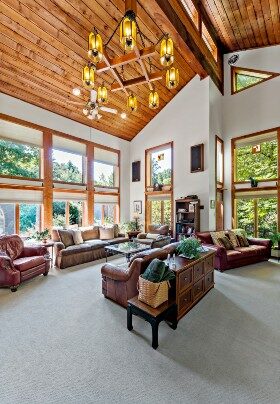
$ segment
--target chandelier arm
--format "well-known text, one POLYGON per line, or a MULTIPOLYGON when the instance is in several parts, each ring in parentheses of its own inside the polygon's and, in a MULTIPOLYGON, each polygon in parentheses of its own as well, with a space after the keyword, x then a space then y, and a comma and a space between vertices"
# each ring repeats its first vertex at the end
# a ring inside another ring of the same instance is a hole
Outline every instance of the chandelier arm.
POLYGON ((104 48, 106 48, 108 44, 109 44, 116 32, 120 26, 125 17, 123 17, 119 22, 112 34, 109 38, 107 42, 106 42, 104 46, 106 47, 104 48))

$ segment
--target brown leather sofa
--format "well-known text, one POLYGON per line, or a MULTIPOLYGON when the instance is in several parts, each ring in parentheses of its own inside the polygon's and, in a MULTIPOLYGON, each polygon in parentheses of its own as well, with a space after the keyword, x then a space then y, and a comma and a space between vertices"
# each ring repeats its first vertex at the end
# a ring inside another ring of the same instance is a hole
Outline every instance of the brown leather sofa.
POLYGON ((148 226, 148 230, 147 233, 142 232, 137 235, 137 241, 143 244, 150 246, 150 248, 160 248, 171 243, 171 238, 169 234, 169 226, 167 225, 154 225, 152 224, 148 226), (152 238, 149 237, 149 234, 154 236, 152 238))
MULTIPOLYGON (((237 247, 232 250, 228 250, 224 247, 218 246, 214 244, 211 236, 210 232, 196 232, 196 237, 201 241, 203 246, 210 248, 215 250, 215 262, 214 267, 221 272, 231 269, 259 262, 268 260, 271 255, 272 242, 268 239, 252 238, 247 238, 249 243, 249 247, 237 247)), ((225 232, 226 236, 229 233, 225 232)))
POLYGON ((102 292, 105 297, 114 301, 124 307, 127 307, 127 301, 138 293, 137 288, 138 278, 145 270, 151 261, 156 258, 163 260, 167 258, 168 254, 174 254, 179 243, 172 243, 161 248, 157 248, 139 253, 133 256, 128 264, 116 265, 107 263, 101 268, 102 280, 102 292))
POLYGON ((123 235, 119 233, 118 226, 114 226, 114 238, 104 240, 100 239, 100 226, 91 226, 86 228, 80 228, 83 241, 81 244, 76 245, 74 242, 73 231, 71 230, 54 229, 52 232, 52 240, 55 242, 54 247, 56 260, 55 258, 56 266, 61 269, 85 263, 104 258, 106 255, 104 247, 112 244, 116 244, 128 241, 130 240, 123 235))
POLYGON ((24 281, 32 278, 41 274, 45 276, 47 275, 50 267, 50 261, 47 248, 43 246, 34 247, 32 246, 25 246, 21 238, 17 235, 0 236, 0 287, 10 287, 11 291, 15 292, 20 284, 24 281))

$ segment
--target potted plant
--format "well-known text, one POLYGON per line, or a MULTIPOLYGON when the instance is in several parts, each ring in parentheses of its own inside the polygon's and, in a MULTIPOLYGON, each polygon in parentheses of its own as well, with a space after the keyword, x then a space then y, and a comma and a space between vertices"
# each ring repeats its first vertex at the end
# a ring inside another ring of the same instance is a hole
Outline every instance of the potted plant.
POLYGON ((186 237, 182 238, 177 249, 178 253, 185 257, 189 259, 196 259, 199 257, 201 250, 201 244, 199 240, 197 238, 193 237, 185 238, 186 237))
POLYGON ((34 232, 32 236, 30 238, 34 239, 41 242, 46 243, 47 241, 51 236, 49 231, 46 227, 43 231, 38 231, 34 232))
POLYGON ((273 248, 275 249, 279 249, 280 251, 280 233, 275 231, 275 232, 270 235, 269 238, 272 242, 273 244, 273 248))

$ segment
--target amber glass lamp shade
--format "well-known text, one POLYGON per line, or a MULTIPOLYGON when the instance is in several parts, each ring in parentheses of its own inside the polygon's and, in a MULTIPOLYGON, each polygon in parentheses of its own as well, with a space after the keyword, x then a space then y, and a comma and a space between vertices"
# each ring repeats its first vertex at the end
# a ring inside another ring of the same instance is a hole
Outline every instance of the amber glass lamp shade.
POLYGON ((121 45, 125 51, 129 51, 133 50, 134 46, 136 45, 136 41, 137 29, 135 19, 126 17, 125 16, 120 25, 120 41, 121 45))
POLYGON ((108 93, 107 88, 103 85, 98 87, 97 94, 97 99, 99 103, 101 103, 106 104, 108 101, 108 93))
POLYGON ((176 68, 173 67, 166 71, 166 84, 167 88, 172 89, 176 88, 178 86, 179 82, 179 70, 176 68))
POLYGON ((91 31, 88 38, 88 55, 95 64, 96 64, 102 60, 103 56, 103 44, 101 36, 97 32, 95 29, 92 33, 91 31))
POLYGON ((95 70, 92 64, 90 63, 83 68, 82 75, 82 77, 83 85, 88 88, 93 88, 94 86, 94 72, 95 70))
POLYGON ((154 90, 150 92, 149 97, 149 108, 152 109, 157 109, 159 106, 159 97, 158 93, 154 90))
POLYGON ((161 65, 166 66, 170 66, 174 61, 174 51, 173 42, 171 38, 167 35, 162 39, 160 49, 160 61, 161 65))
POLYGON ((135 95, 133 94, 131 94, 128 98, 127 102, 127 106, 130 111, 133 112, 137 110, 137 99, 135 95))

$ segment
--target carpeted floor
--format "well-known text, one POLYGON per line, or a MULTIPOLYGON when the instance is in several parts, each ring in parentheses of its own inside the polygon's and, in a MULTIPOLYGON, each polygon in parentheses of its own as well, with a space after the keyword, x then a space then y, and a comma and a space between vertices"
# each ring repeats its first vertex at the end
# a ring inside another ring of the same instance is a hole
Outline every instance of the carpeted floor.
POLYGON ((47 403, 211 403, 279 403, 280 388, 280 266, 275 261, 245 267, 220 274, 216 272, 216 286, 179 324, 176 332, 161 322, 159 336, 159 347, 157 352, 150 347, 151 333, 150 325, 142 320, 134 317, 134 332, 126 330, 126 311, 103 297, 101 291, 100 264, 59 271, 53 270, 47 278, 41 276, 21 286, 16 294, 0 289, 0 404, 47 403))

